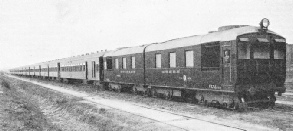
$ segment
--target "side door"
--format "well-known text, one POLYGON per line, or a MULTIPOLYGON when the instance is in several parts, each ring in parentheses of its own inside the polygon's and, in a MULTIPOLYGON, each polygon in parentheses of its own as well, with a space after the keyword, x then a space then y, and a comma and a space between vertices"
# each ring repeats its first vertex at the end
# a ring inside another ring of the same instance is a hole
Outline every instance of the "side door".
POLYGON ((47 67, 47 76, 49 79, 50 75, 49 77, 50 69, 49 64, 47 67))
POLYGON ((103 80, 104 76, 104 70, 103 57, 99 57, 99 65, 98 63, 99 66, 95 68, 98 68, 97 74, 98 72, 98 78, 99 76, 98 80, 103 81, 104 79, 103 80))
POLYGON ((39 76, 41 76, 41 72, 42 68, 41 70, 41 65, 39 65, 39 76))
POLYGON ((231 43, 227 42, 228 43, 223 43, 222 48, 221 54, 222 58, 222 84, 227 85, 231 85, 232 79, 232 74, 231 69, 232 71, 231 60, 231 43))
POLYGON ((92 61, 92 75, 91 75, 94 80, 96 77, 96 62, 94 61, 92 61))
POLYGON ((85 65, 85 74, 87 80, 88 78, 88 64, 86 60, 85 65))
POLYGON ((60 63, 57 63, 57 77, 59 81, 60 78, 60 63))

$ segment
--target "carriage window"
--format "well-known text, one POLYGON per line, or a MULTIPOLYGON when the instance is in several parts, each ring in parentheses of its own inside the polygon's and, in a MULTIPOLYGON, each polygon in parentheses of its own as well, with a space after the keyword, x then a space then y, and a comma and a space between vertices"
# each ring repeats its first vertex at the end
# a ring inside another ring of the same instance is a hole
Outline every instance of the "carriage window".
POLYGON ((86 69, 85 62, 83 66, 83 71, 87 70, 86 69))
POLYGON ((185 66, 188 67, 194 67, 194 60, 193 55, 193 51, 185 51, 185 66))
POLYGON ((106 61, 106 66, 104 66, 108 68, 106 69, 112 69, 112 58, 107 58, 106 61))
POLYGON ((250 45, 246 43, 239 43, 238 46, 238 59, 250 59, 250 45))
POLYGON ((161 54, 156 54, 155 61, 156 61, 155 65, 156 63, 155 67, 157 68, 161 68, 161 54))
POLYGON ((126 58, 122 58, 122 68, 124 69, 128 68, 126 67, 127 65, 126 58))
POLYGON ((253 48, 253 58, 256 59, 270 59, 270 47, 268 43, 254 43, 253 48))
POLYGON ((99 66, 100 65, 96 64, 96 71, 99 71, 99 66))
POLYGON ((284 59, 285 57, 285 56, 286 48, 285 50, 286 46, 285 43, 275 43, 274 50, 274 59, 284 59))
POLYGON ((213 43, 206 45, 202 45, 202 55, 201 59, 202 67, 211 68, 221 67, 220 66, 220 46, 219 42, 215 42, 217 43, 213 43))
POLYGON ((176 53, 169 53, 169 67, 172 68, 176 67, 176 53))
POLYGON ((115 69, 119 69, 119 63, 118 59, 115 59, 115 69))
POLYGON ((131 68, 134 69, 135 67, 135 57, 131 57, 131 68))
POLYGON ((104 69, 107 69, 107 64, 105 60, 104 63, 104 69))

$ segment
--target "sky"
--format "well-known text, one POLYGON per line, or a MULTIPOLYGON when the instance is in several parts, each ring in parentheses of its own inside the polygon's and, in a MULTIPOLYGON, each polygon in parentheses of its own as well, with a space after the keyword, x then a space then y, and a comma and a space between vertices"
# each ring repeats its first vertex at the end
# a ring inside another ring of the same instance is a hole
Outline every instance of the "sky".
POLYGON ((111 50, 121 47, 128 47, 157 42, 161 42, 176 38, 184 37, 194 35, 201 35, 206 34, 210 31, 216 31, 220 26, 229 25, 251 25, 258 26, 262 18, 268 18, 270 21, 269 29, 283 36, 287 39, 287 43, 293 44, 293 0, 200 0, 0 0, 0 69, 9 69, 21 66, 88 53, 104 50, 111 50))

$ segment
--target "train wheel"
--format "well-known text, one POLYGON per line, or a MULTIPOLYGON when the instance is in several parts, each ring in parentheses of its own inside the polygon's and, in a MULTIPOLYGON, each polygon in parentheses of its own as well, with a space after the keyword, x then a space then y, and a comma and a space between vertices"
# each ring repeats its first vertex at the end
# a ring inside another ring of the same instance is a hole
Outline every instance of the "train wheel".
POLYGON ((226 109, 227 107, 228 109, 228 104, 226 103, 222 103, 222 108, 226 109))
POLYGON ((122 88, 120 84, 117 89, 117 91, 119 94, 122 90, 122 88))
POLYGON ((209 105, 207 100, 204 100, 204 106, 209 106, 209 105))
POLYGON ((246 111, 247 111, 248 107, 246 102, 241 103, 237 104, 238 106, 239 107, 235 109, 241 112, 246 111))
POLYGON ((269 97, 269 101, 270 99, 269 103, 268 108, 273 108, 275 105, 276 97, 273 95, 269 97))
POLYGON ((111 85, 109 85, 109 91, 112 91, 113 89, 111 85))
POLYGON ((138 93, 138 92, 136 88, 133 88, 133 92, 136 96, 138 93))
POLYGON ((172 100, 172 93, 170 91, 168 94, 168 100, 172 100))
POLYGON ((165 99, 168 100, 172 99, 171 98, 171 93, 169 91, 167 94, 163 94, 165 95, 165 99))
POLYGON ((195 104, 199 103, 199 101, 196 97, 196 95, 193 95, 192 98, 192 103, 195 104))
POLYGON ((151 89, 151 96, 153 97, 157 97, 158 95, 155 89, 151 89))
POLYGON ((233 109, 239 111, 239 104, 238 103, 234 103, 233 109))
POLYGON ((146 92, 147 90, 147 96, 151 97, 152 95, 151 88, 147 88, 146 92))

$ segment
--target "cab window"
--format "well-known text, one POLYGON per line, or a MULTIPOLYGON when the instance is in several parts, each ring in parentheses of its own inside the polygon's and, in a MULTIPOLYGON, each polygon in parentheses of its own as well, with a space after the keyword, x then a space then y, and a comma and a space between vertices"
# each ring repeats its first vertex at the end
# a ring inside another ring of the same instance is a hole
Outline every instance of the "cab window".
POLYGON ((284 43, 275 43, 274 48, 274 59, 285 59, 286 48, 286 44, 284 43))
POLYGON ((247 43, 239 43, 238 46, 238 59, 250 59, 250 45, 247 43))
POLYGON ((259 42, 261 43, 254 43, 253 48, 253 58, 256 59, 270 59, 270 47, 269 43, 263 43, 259 42))

